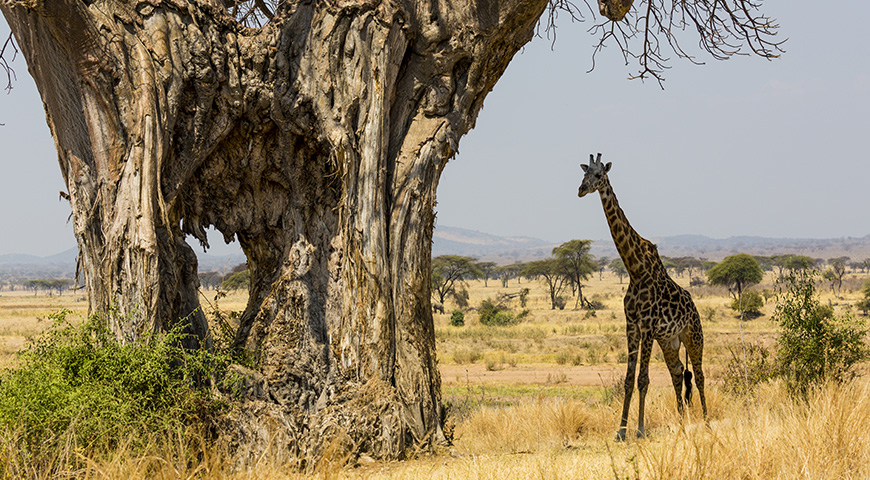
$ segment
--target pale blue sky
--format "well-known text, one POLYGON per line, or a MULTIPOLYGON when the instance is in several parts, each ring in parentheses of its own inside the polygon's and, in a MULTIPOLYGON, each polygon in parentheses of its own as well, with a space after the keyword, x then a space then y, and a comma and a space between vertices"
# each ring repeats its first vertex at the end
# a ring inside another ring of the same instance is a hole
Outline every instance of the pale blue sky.
MULTIPOLYGON (((826 2, 765 1, 764 10, 779 21, 787 52, 775 62, 745 56, 718 63, 699 53, 703 67, 673 58, 663 92, 654 81, 627 81, 635 66, 625 66, 615 47, 598 55, 596 70, 588 74, 595 39, 586 32, 589 23, 560 22, 554 51, 546 38, 535 39, 516 57, 487 100, 474 129, 460 142, 460 154, 448 164, 439 185, 438 224, 467 228, 499 235, 525 235, 558 242, 574 238, 608 239, 609 235, 599 201, 595 197, 576 198, 581 162, 597 151, 613 164, 610 179, 630 222, 647 238, 691 233, 723 238, 734 235, 823 238, 870 235, 867 208, 870 161, 866 145, 870 128, 870 55, 866 50, 865 24, 870 15, 870 3, 838 1, 826 2)), ((0 253, 50 255, 74 246, 67 203, 57 200, 63 183, 38 96, 21 57, 13 63, 19 77, 11 94, 0 93, 0 157, 0 253)), ((697 44, 689 33, 682 38, 685 47, 697 44)), ((215 240, 211 254, 226 251, 215 240)), ((0 36, 9 30, 0 18, 0 36)))

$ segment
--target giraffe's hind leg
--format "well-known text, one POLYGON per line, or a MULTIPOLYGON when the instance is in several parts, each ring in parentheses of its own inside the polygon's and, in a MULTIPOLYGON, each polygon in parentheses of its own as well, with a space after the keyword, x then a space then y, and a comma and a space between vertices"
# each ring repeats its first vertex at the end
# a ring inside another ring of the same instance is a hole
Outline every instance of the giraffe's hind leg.
POLYGON ((686 336, 685 340, 687 356, 691 362, 694 373, 695 382, 700 400, 703 414, 706 420, 708 414, 705 395, 705 379, 703 371, 703 348, 704 344, 703 335, 700 329, 700 323, 698 320, 697 327, 686 336))
POLYGON ((658 341, 662 350, 664 359, 670 373, 676 396, 678 412, 682 415, 684 411, 683 394, 684 373, 686 370, 679 358, 680 339, 677 337, 670 340, 658 341))

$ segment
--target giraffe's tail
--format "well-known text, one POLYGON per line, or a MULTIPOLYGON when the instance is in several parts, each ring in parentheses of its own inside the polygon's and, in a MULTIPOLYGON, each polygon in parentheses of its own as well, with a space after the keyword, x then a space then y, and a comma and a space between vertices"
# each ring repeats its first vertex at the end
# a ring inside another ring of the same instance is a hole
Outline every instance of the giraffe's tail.
POLYGON ((690 403, 692 395, 692 381, 693 375, 689 368, 689 362, 688 349, 686 352, 686 359, 684 371, 685 398, 686 404, 690 403))

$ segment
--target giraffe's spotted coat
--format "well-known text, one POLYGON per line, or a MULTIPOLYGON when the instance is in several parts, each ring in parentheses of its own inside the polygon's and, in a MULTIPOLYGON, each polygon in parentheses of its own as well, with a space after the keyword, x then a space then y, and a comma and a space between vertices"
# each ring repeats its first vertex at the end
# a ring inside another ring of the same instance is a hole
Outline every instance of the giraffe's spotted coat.
POLYGON ((658 342, 671 375, 679 410, 683 411, 683 383, 686 387, 685 400, 691 400, 691 375, 679 359, 679 346, 684 344, 693 369, 704 415, 707 415, 702 362, 704 339, 699 315, 689 293, 670 278, 662 263, 655 245, 642 237, 632 228, 619 205, 607 176, 611 163, 601 164, 599 152, 597 160, 590 155, 590 165, 581 165, 585 173, 578 193, 580 197, 598 190, 616 247, 629 275, 630 281, 624 301, 629 355, 625 384, 625 396, 619 432, 616 437, 621 440, 625 438, 629 407, 634 388, 636 367, 640 355, 640 363, 637 381, 639 396, 638 437, 644 435, 644 402, 649 382, 649 361, 653 341, 658 342))

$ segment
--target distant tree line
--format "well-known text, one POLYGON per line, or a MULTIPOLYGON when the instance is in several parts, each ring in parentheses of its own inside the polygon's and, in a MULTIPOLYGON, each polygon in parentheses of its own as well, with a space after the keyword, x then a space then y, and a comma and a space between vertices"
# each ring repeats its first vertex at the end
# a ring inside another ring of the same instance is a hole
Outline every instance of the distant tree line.
POLYGON ((222 273, 215 271, 203 272, 199 274, 199 280, 201 288, 212 290, 219 288, 226 291, 249 289, 250 285, 250 272, 246 263, 242 263, 233 267, 228 273, 222 273))
POLYGON ((27 280, 23 287, 35 293, 37 293, 41 291, 49 294, 56 293, 61 296, 64 291, 69 289, 74 283, 74 281, 70 279, 36 279, 32 280, 27 280))
POLYGON ((583 295, 584 282, 595 272, 601 272, 608 262, 597 261, 589 252, 592 240, 571 240, 556 247, 552 250, 550 258, 529 262, 500 266, 492 262, 480 262, 474 257, 451 255, 443 255, 432 259, 431 281, 433 295, 437 300, 435 308, 439 308, 449 297, 462 308, 467 305, 468 296, 465 281, 473 279, 482 279, 486 288, 490 279, 497 279, 505 289, 514 280, 519 285, 522 278, 542 281, 547 288, 552 309, 564 308, 567 302, 562 294, 570 287, 572 297, 576 298, 575 307, 591 308, 591 304, 583 295))
MULTIPOLYGON (((597 257, 589 253, 592 240, 572 240, 553 248, 550 258, 530 262, 499 265, 493 262, 482 262, 472 256, 444 255, 433 258, 431 275, 432 289, 436 309, 443 310, 445 301, 451 299, 461 308, 467 308, 468 295, 466 281, 474 279, 482 279, 486 288, 489 280, 498 280, 504 289, 514 280, 519 285, 522 279, 541 281, 546 288, 551 309, 566 307, 566 291, 575 299, 574 308, 595 308, 583 294, 584 283, 596 272, 602 280, 604 271, 608 269, 623 282, 628 270, 620 258, 597 257)), ((848 257, 820 259, 802 255, 786 254, 767 256, 757 256, 741 253, 727 257, 721 262, 710 261, 704 258, 661 256, 662 262, 669 273, 677 277, 689 276, 691 287, 706 284, 726 286, 733 297, 733 308, 742 314, 759 314, 764 301, 761 295, 746 289, 760 282, 765 271, 775 272, 778 278, 800 270, 811 269, 822 271, 822 278, 829 281, 833 294, 838 295, 847 271, 870 273, 870 258, 854 262, 848 257)))
POLYGON ((66 290, 72 288, 75 282, 71 279, 65 278, 18 278, 14 279, 0 280, 0 291, 6 290, 7 291, 26 290, 35 293, 44 292, 61 294, 66 290))

